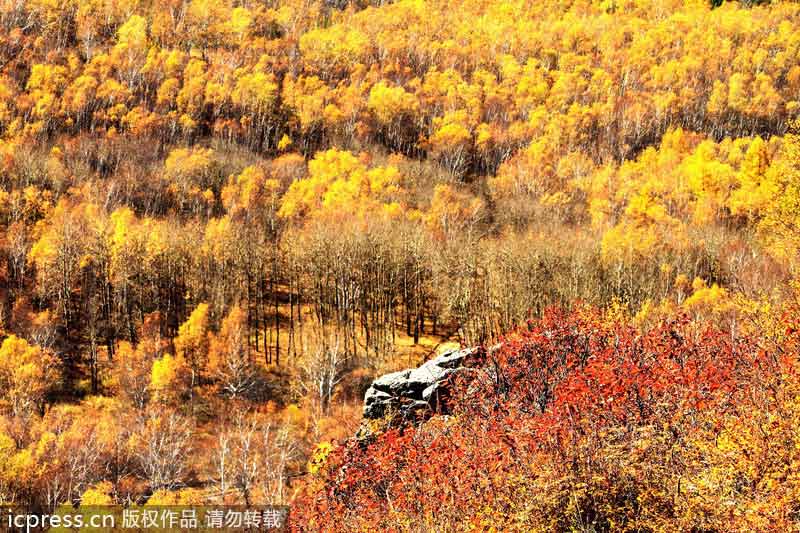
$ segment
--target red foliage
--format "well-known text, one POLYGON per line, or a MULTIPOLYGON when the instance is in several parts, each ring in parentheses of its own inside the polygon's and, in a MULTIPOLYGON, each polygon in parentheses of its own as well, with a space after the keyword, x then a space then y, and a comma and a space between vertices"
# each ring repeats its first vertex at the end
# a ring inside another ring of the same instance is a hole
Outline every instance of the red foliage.
MULTIPOLYGON (((736 338, 710 327, 702 329, 681 316, 644 334, 627 324, 605 322, 597 312, 586 310, 570 313, 550 309, 544 318, 508 335, 499 349, 485 356, 468 377, 459 381, 453 394, 454 410, 451 417, 435 417, 420 426, 401 427, 363 439, 352 439, 332 453, 321 476, 310 481, 293 509, 293 530, 423 530, 431 527, 465 529, 469 523, 480 529, 487 526, 481 519, 491 514, 494 527, 498 516, 510 516, 518 503, 508 499, 508 486, 527 476, 538 476, 537 463, 541 458, 577 471, 599 458, 592 451, 601 448, 608 430, 632 436, 639 428, 658 426, 676 444, 686 438, 687 428, 712 410, 717 421, 727 415, 742 415, 752 391, 775 378, 782 366, 774 353, 760 348, 755 339, 736 338)), ((601 530, 611 527, 600 506, 588 502, 580 511, 601 530)), ((618 494, 616 505, 636 510, 636 494, 618 494)), ((551 523, 554 530, 565 526, 556 515, 551 523)))

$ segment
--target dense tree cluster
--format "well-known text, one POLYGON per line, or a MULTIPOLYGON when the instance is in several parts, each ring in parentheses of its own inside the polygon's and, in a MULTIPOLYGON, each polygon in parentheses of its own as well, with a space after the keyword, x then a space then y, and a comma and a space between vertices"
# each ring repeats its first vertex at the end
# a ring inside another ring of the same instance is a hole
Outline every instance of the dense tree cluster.
POLYGON ((286 501, 288 477, 309 470, 305 460, 318 443, 343 437, 352 428, 359 397, 370 377, 424 357, 441 343, 486 344, 554 304, 568 309, 580 302, 623 312, 644 332, 679 312, 724 330, 733 341, 752 332, 752 321, 786 305, 800 262, 800 131, 800 4, 788 3, 622 0, 522 2, 403 0, 395 2, 31 0, 0 5, 0 502, 46 507, 106 497, 114 501, 286 501), (227 470, 242 463, 258 441, 258 473, 227 470))

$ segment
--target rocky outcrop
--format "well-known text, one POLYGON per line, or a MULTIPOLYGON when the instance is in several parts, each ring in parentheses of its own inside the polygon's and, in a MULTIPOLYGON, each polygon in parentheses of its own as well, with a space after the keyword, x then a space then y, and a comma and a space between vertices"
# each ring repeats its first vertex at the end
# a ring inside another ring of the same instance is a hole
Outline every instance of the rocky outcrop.
POLYGON ((363 417, 369 419, 383 418, 388 412, 395 412, 405 417, 419 410, 429 410, 433 412, 443 412, 447 384, 453 375, 469 370, 463 366, 468 357, 477 352, 477 347, 446 352, 426 362, 420 367, 387 374, 375 379, 365 395, 363 417))

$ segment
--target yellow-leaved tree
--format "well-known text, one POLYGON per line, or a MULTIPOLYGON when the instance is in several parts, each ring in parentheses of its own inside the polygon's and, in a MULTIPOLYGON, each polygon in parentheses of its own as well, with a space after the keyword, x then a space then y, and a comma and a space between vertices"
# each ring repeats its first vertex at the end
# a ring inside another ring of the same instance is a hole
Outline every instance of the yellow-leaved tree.
POLYGON ((205 368, 208 356, 209 342, 208 323, 209 305, 201 302, 192 312, 185 322, 179 327, 178 334, 174 341, 176 356, 183 358, 190 366, 195 375, 205 368))
POLYGON ((129 401, 131 405, 140 410, 144 409, 150 397, 149 374, 152 358, 140 347, 135 347, 126 341, 120 341, 117 346, 115 352, 113 376, 118 387, 120 396, 129 401))
POLYGON ((211 338, 208 369, 211 375, 218 383, 222 391, 234 398, 246 395, 255 389, 257 382, 257 375, 248 344, 247 314, 240 306, 234 306, 223 320, 219 332, 211 338))
POLYGON ((396 216, 402 212, 403 191, 401 187, 402 176, 397 168, 392 166, 369 168, 362 158, 357 157, 350 152, 333 149, 318 153, 309 164, 309 176, 292 183, 282 200, 278 215, 284 218, 346 218, 352 216, 363 217, 369 214, 392 217, 396 216))
POLYGON ((758 226, 759 232, 770 253, 779 259, 787 262, 792 272, 796 274, 800 259, 800 135, 797 131, 800 126, 800 122, 793 122, 794 133, 787 134, 784 138, 779 158, 769 172, 772 183, 765 186, 770 189, 770 201, 765 203, 764 214, 758 226))
POLYGON ((5 339, 0 347, 0 404, 5 405, 13 416, 28 416, 36 412, 42 412, 45 404, 47 394, 58 386, 60 378, 58 360, 50 353, 42 349, 38 346, 29 344, 25 339, 12 335, 5 339))
POLYGON ((176 405, 188 395, 193 384, 193 375, 190 368, 182 355, 175 355, 165 354, 164 356, 153 361, 151 373, 150 384, 154 400, 166 404, 176 405))
POLYGON ((196 212, 207 204, 209 200, 209 196, 206 191, 212 191, 218 185, 214 180, 215 176, 214 167, 214 153, 212 149, 194 148, 177 148, 170 152, 164 164, 165 177, 169 180, 169 189, 175 196, 181 209, 186 209, 196 212))

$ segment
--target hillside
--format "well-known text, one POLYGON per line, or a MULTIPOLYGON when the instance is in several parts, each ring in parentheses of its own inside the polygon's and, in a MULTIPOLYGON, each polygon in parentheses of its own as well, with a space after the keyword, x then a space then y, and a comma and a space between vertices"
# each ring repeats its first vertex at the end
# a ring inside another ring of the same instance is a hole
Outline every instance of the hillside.
POLYGON ((699 327, 684 316, 668 321, 644 335, 624 319, 583 308, 570 314, 553 311, 507 336, 499 349, 476 356, 454 382, 448 412, 413 424, 391 416, 330 453, 293 508, 294 529, 301 531, 790 531, 797 527, 798 486, 798 391, 798 339, 796 321, 782 324, 788 328, 773 338, 762 336, 733 337, 713 327, 699 327))

